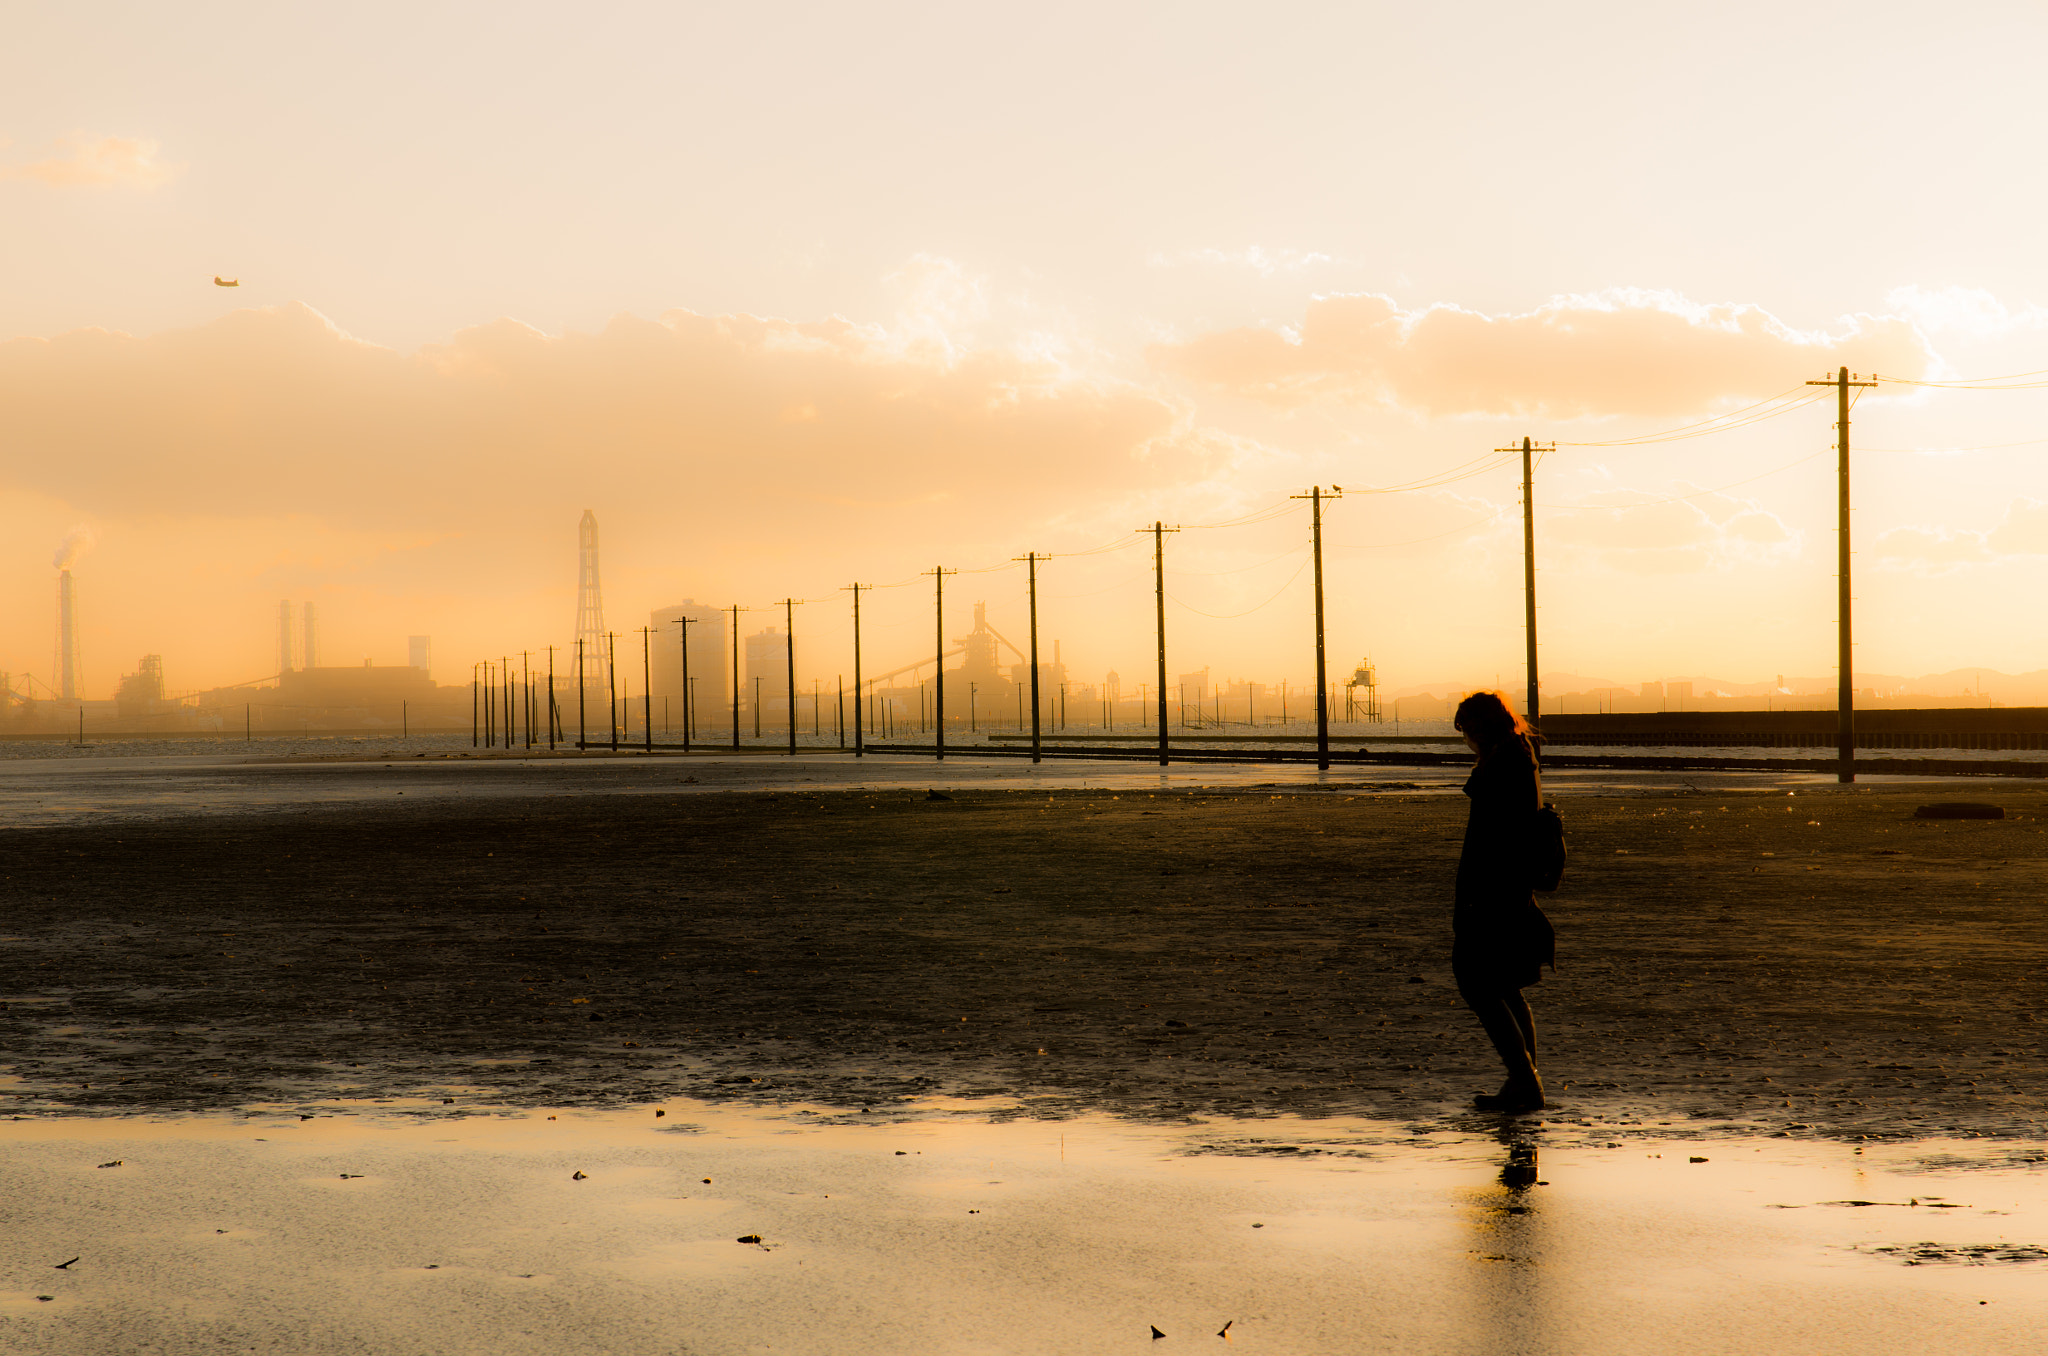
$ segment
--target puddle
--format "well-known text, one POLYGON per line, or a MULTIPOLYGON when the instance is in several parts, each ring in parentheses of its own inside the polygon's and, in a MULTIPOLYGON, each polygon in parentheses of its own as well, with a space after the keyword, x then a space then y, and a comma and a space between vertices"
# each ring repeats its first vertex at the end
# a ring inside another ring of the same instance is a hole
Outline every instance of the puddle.
POLYGON ((1985 1353, 2027 1349, 2048 1316, 2039 1263, 2048 1257, 2048 1171, 2005 1150, 1952 1141, 1865 1146, 1724 1137, 1611 1147, 1544 1144, 1541 1129, 1419 1135, 1401 1123, 1273 1119, 1144 1125, 1096 1117, 1044 1122, 986 1102, 924 1102, 906 1120, 803 1107, 759 1113, 679 1100, 629 1111, 484 1112, 427 1100, 267 1108, 236 1117, 29 1119, 0 1122, 12 1225, 0 1238, 0 1348, 62 1353, 219 1350, 507 1352, 1091 1353, 1237 1347, 1264 1352, 1874 1353, 1909 1352, 1985 1353))

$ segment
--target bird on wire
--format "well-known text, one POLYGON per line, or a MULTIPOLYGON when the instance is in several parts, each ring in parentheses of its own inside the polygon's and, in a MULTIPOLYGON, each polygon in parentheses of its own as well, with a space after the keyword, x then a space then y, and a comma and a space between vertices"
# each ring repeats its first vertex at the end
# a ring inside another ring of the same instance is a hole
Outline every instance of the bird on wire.
POLYGON ((213 279, 214 285, 221 287, 239 287, 239 279, 230 280, 224 279, 216 274, 213 279))

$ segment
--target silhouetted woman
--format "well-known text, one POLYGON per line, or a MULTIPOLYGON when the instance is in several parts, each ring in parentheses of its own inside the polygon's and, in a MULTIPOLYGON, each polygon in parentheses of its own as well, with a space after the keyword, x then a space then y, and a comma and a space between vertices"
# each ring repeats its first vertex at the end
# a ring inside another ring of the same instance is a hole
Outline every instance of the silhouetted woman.
POLYGON ((1471 804, 1455 885, 1452 968, 1461 996, 1479 1019, 1507 1070, 1507 1079, 1498 1093, 1476 1098, 1478 1108, 1511 1112, 1532 1111, 1545 1106, 1532 1014, 1520 990, 1540 981, 1540 966, 1554 963, 1554 939, 1550 923, 1534 901, 1531 883, 1532 833, 1541 799, 1540 777, 1528 727, 1496 691, 1479 691, 1465 697, 1454 714, 1454 724, 1479 758, 1464 788, 1471 804))

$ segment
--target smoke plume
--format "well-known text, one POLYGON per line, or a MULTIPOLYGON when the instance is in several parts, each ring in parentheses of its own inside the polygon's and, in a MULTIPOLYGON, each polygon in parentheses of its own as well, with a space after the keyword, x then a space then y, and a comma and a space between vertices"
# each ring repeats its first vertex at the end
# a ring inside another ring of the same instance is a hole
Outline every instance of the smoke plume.
POLYGON ((56 569, 67 569, 95 543, 96 535, 88 526, 80 525, 72 528, 66 535, 55 553, 53 564, 56 569))

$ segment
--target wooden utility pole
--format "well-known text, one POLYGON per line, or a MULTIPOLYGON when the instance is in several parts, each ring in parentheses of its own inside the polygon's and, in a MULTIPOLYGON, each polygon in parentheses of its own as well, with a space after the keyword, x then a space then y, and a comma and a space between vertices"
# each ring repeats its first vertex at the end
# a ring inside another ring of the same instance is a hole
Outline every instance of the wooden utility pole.
POLYGON ((673 623, 679 627, 681 658, 682 687, 685 704, 683 716, 683 748, 686 753, 690 750, 692 731, 692 717, 694 713, 689 672, 688 627, 695 619, 684 615, 677 618, 673 623))
POLYGON ((959 572, 936 566, 932 573, 935 580, 935 631, 936 641, 933 715, 935 738, 935 760, 943 761, 945 755, 944 732, 944 668, 945 644, 943 614, 943 580, 946 575, 959 572))
POLYGON ((554 657, 555 647, 551 644, 547 647, 548 655, 547 699, 548 748, 552 753, 556 748, 557 730, 554 680, 554 657))
POLYGON ((651 627, 643 625, 643 681, 643 730, 645 751, 651 753, 653 749, 651 715, 651 627))
POLYGON ((731 636, 731 654, 732 704, 731 717, 732 747, 736 750, 741 747, 740 724, 740 674, 738 620, 739 613, 745 609, 738 605, 733 605, 728 610, 732 613, 731 636))
MULTIPOLYGON (((1325 635, 1324 589, 1321 521, 1321 510, 1325 496, 1319 485, 1306 494, 1292 497, 1309 499, 1312 510, 1312 544, 1314 587, 1315 662, 1317 682, 1317 746, 1319 770, 1327 771, 1330 767, 1325 635)), ((1341 490, 1333 487, 1328 498, 1341 498, 1341 490)))
MULTIPOLYGON (((472 673, 472 748, 478 747, 480 732, 480 687, 477 667, 473 662, 472 673)), ((245 704, 245 737, 249 737, 249 712, 245 704)))
POLYGON ((1159 765, 1166 766, 1169 762, 1169 730, 1163 570, 1163 535, 1167 532, 1177 532, 1179 528, 1166 529, 1160 520, 1138 531, 1150 531, 1155 536, 1155 611, 1157 654, 1157 751, 1159 765))
POLYGON ((854 708, 854 751, 857 758, 864 756, 864 744, 863 733, 864 725, 861 694, 862 682, 860 635, 860 593, 865 586, 856 583, 845 587, 852 592, 853 604, 853 649, 855 697, 854 708))
POLYGON ((788 751, 792 757, 796 752, 797 728, 795 710, 793 608, 803 601, 786 597, 782 602, 786 615, 786 710, 788 730, 788 751))
POLYGON ((1522 461, 1522 494, 1524 538, 1526 718, 1533 728, 1540 722, 1540 692, 1538 674, 1538 633, 1537 629, 1533 515, 1533 464, 1535 452, 1553 450, 1555 444, 1537 445, 1526 435, 1518 447, 1494 449, 1502 453, 1520 452, 1522 461))
POLYGON ((1837 732, 1838 780, 1841 784, 1855 782, 1855 754, 1851 570, 1850 481, 1850 428, 1849 413, 1851 388, 1875 387, 1876 381, 1856 380, 1845 366, 1831 379, 1806 382, 1808 386, 1823 385, 1837 387, 1838 471, 1838 728, 1837 732))
POLYGON ((578 751, 587 751, 587 691, 586 668, 586 638, 579 637, 576 642, 577 652, 577 672, 579 727, 579 737, 577 743, 578 751))
POLYGON ((1029 650, 1031 721, 1031 761, 1036 764, 1041 762, 1040 668, 1038 649, 1035 572, 1037 561, 1048 558, 1035 553, 1028 553, 1023 559, 1027 562, 1029 606, 1029 650))
POLYGON ((620 714, 617 687, 615 656, 615 645, 616 633, 606 632, 605 637, 607 644, 608 716, 611 750, 616 752, 619 745, 619 718, 620 714))

